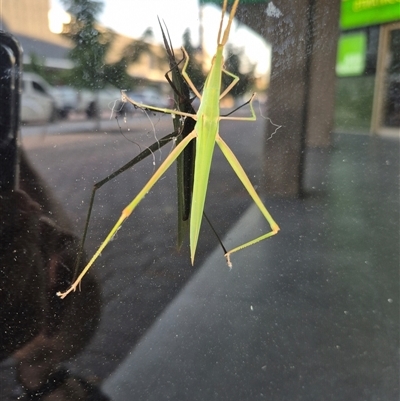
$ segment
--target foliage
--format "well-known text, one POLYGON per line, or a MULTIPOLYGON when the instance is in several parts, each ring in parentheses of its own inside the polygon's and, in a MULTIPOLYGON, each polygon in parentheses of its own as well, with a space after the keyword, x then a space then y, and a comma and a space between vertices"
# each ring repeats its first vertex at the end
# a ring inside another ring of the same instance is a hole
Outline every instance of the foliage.
POLYGON ((35 73, 43 77, 46 77, 46 71, 43 63, 40 62, 40 58, 34 53, 30 53, 30 63, 26 65, 25 65, 24 69, 25 71, 35 73))
POLYGON ((124 58, 117 62, 112 64, 108 64, 104 65, 104 80, 107 82, 120 89, 132 89, 133 79, 126 73, 128 61, 124 58))
POLYGON ((43 62, 41 62, 41 58, 34 53, 30 53, 30 60, 29 64, 24 64, 24 71, 34 73, 40 76, 51 85, 62 85, 66 83, 69 78, 69 74, 68 70, 58 69, 52 69, 45 66, 43 62))
POLYGON ((163 65, 163 59, 158 55, 154 53, 151 43, 153 41, 154 37, 153 31, 151 27, 148 27, 144 32, 139 39, 133 40, 129 45, 125 47, 123 54, 126 62, 131 64, 139 62, 142 55, 145 54, 149 55, 154 63, 160 67, 163 65))
POLYGON ((123 60, 112 65, 106 65, 105 60, 106 55, 114 39, 114 35, 112 31, 98 26, 96 19, 103 7, 103 2, 92 0, 62 0, 68 11, 73 17, 66 35, 73 42, 75 46, 70 52, 70 57, 74 64, 70 77, 71 85, 80 88, 86 88, 92 90, 98 90, 104 87, 108 82, 118 86, 120 82, 126 81, 125 64, 123 60))

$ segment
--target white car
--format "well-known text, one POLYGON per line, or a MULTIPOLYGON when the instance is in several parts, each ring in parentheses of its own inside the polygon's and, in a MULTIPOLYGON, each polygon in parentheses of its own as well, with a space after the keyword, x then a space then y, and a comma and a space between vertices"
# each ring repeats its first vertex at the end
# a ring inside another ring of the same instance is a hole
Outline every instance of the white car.
MULTIPOLYGON (((94 118, 100 116, 104 111, 111 112, 121 97, 121 93, 120 90, 112 86, 108 86, 105 88, 97 91, 97 92, 86 89, 75 89, 67 87, 61 87, 57 88, 58 91, 63 90, 64 98, 63 102, 64 104, 64 109, 68 112, 60 113, 62 117, 67 116, 70 110, 80 113, 85 113, 90 118, 94 118), (68 91, 69 100, 67 103, 65 98, 68 91)), ((57 94, 56 97, 57 99, 62 97, 57 94)))
MULTIPOLYGON (((167 98, 159 93, 157 90, 147 89, 141 92, 137 91, 131 91, 126 93, 127 96, 132 99, 139 103, 146 105, 162 108, 166 108, 171 107, 171 105, 167 98)), ((137 110, 131 103, 127 102, 119 102, 117 110, 120 114, 132 114, 137 110)))
POLYGON ((37 121, 50 122, 56 118, 57 110, 55 99, 51 94, 51 87, 46 81, 36 74, 32 73, 24 73, 22 80, 21 112, 21 121, 24 122, 39 122, 37 121))
POLYGON ((96 92, 85 89, 79 89, 79 90, 69 86, 55 86, 57 87, 52 87, 50 92, 53 96, 55 98, 58 115, 62 118, 67 118, 70 112, 86 113, 89 118, 95 118, 105 111, 111 111, 121 97, 121 93, 119 89, 109 86, 96 92))
POLYGON ((76 109, 78 101, 79 101, 78 96, 78 91, 72 87, 64 85, 65 86, 56 86, 51 88, 51 94, 54 98, 56 102, 57 111, 60 118, 67 118, 70 112, 76 109))

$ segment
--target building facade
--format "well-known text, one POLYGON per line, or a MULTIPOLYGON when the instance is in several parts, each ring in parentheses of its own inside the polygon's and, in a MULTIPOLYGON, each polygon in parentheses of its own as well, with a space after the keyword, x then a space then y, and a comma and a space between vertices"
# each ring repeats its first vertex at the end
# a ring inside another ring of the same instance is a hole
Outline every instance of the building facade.
POLYGON ((335 129, 340 132, 368 133, 400 137, 400 0, 342 0, 340 21, 341 33, 338 49, 336 69, 337 77, 335 115, 335 129))

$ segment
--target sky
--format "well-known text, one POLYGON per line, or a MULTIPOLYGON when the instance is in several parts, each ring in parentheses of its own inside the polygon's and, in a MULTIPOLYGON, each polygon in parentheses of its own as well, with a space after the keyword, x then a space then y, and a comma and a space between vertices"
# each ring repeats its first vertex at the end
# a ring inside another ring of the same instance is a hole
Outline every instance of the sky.
MULTIPOLYGON (((199 6, 199 0, 173 0, 174 10, 171 9, 171 1, 161 0, 103 0, 104 6, 103 11, 99 18, 101 23, 119 33, 134 38, 139 38, 148 27, 152 28, 156 42, 162 43, 162 38, 157 18, 158 15, 167 25, 173 46, 176 48, 182 45, 182 35, 188 27, 191 31, 191 38, 194 45, 199 45, 199 27, 200 15, 202 15, 204 30, 203 43, 206 50, 211 54, 215 54, 217 32, 221 13, 220 8, 212 4, 203 6, 201 12, 199 6)), ((242 24, 235 23, 232 27, 230 37, 230 42, 239 48, 244 48, 246 55, 251 63, 257 63, 256 73, 261 74, 266 73, 269 67, 270 49, 263 39, 242 24)), ((62 7, 59 0, 51 0, 53 16, 62 16, 62 7)))

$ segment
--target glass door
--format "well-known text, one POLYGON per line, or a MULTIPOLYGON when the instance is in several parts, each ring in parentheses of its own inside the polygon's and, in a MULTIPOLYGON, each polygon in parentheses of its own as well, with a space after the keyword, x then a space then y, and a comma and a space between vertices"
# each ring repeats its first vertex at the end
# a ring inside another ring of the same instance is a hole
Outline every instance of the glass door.
POLYGON ((372 121, 372 132, 382 135, 400 136, 400 22, 381 26, 378 60, 372 121))

